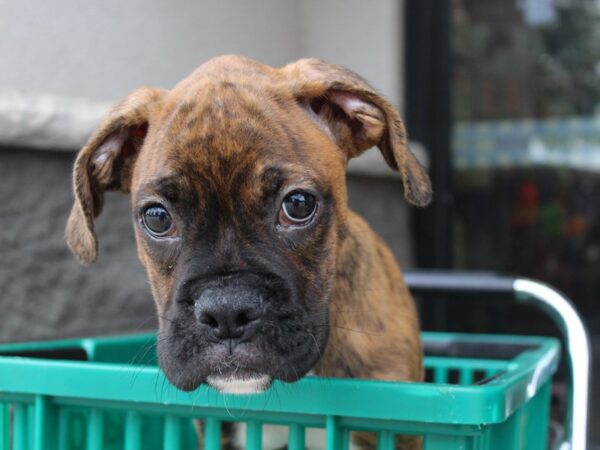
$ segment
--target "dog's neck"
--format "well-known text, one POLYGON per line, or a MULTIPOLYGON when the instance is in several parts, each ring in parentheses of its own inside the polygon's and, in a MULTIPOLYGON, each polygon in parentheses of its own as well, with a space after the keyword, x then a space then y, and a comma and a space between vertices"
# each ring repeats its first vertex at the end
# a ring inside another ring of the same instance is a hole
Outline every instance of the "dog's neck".
POLYGON ((382 379, 422 379, 422 355, 408 349, 420 348, 418 318, 399 269, 394 257, 382 240, 376 235, 362 218, 349 211, 347 233, 338 253, 337 269, 330 306, 329 343, 314 372, 319 376, 382 379), (394 302, 377 302, 377 298, 395 298, 394 302), (406 361, 415 357, 417 361, 406 361))

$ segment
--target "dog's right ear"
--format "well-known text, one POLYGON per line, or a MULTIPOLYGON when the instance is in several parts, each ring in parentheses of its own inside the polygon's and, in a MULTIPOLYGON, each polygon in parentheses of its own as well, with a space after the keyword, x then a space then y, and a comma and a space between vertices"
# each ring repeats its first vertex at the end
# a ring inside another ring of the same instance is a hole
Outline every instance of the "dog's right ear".
POLYGON ((166 91, 154 88, 140 88, 112 107, 77 156, 73 171, 73 187, 75 199, 66 227, 65 238, 68 245, 81 264, 90 264, 96 259, 98 250, 97 240, 94 229, 94 220, 102 210, 104 194, 105 190, 116 190, 129 193, 133 165, 147 133, 151 115, 163 98, 166 91))

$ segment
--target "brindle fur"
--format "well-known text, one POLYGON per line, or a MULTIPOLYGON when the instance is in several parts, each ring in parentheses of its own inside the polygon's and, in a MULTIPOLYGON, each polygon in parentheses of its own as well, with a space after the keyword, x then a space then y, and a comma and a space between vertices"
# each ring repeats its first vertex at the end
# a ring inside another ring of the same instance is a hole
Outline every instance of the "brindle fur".
MULTIPOLYGON (((98 246, 93 223, 102 210, 103 193, 107 190, 131 192, 135 219, 141 201, 159 195, 173 206, 179 226, 184 230, 187 244, 158 244, 145 237, 139 226, 135 226, 139 257, 146 269, 158 311, 161 332, 168 328, 175 300, 183 288, 179 280, 212 264, 214 273, 232 267, 241 271, 256 265, 278 264, 294 270, 285 276, 303 281, 296 294, 313 319, 325 324, 314 332, 324 348, 318 346, 313 369, 321 376, 417 381, 424 379, 417 313, 393 255, 362 218, 347 209, 345 171, 348 160, 376 144, 389 165, 400 172, 407 201, 423 207, 431 200, 431 189, 428 176, 408 149, 405 129, 396 110, 359 76, 345 68, 314 59, 305 59, 277 69, 237 56, 224 56, 208 61, 170 91, 152 88, 137 89, 111 110, 76 158, 73 180, 76 199, 66 229, 66 241, 81 263, 88 264, 95 260, 98 246), (266 205, 277 202, 283 185, 306 179, 322 196, 323 210, 312 230, 281 237, 267 224, 271 213, 266 205), (348 97, 361 99, 362 107, 348 115, 343 102, 348 97)), ((161 365, 177 367, 166 372, 172 380, 187 389, 195 389, 197 380, 190 378, 171 350, 161 350, 161 365)), ((357 432, 353 440, 362 448, 375 448, 372 435, 357 432)), ((398 449, 419 449, 419 439, 398 439, 398 449)), ((297 374, 282 372, 278 377, 293 380, 297 374)), ((180 345, 180 352, 190 351, 191 343, 180 345)))

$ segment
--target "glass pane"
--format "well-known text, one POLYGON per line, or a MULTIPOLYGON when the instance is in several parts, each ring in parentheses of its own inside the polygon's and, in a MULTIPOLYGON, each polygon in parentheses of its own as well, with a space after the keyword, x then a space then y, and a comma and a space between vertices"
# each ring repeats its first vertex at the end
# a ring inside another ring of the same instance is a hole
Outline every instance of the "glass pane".
MULTIPOLYGON (((596 348, 595 366, 599 366, 600 317, 600 0, 452 0, 451 18, 452 84, 452 152, 455 198, 452 226, 455 268, 485 269, 543 279, 564 291, 573 299, 585 319, 596 348)), ((510 324, 514 332, 545 333, 554 331, 548 324, 503 307, 496 316, 467 314, 479 325, 510 324)), ((591 424, 600 414, 600 395, 592 401, 591 424)), ((600 430, 594 429, 591 436, 594 442, 600 441, 600 430)))
POLYGON ((600 193, 600 2, 585 0, 454 0, 452 12, 453 92, 453 135, 452 146, 456 193, 454 228, 456 266, 463 268, 481 268, 513 272, 545 279, 567 291, 584 307, 592 307, 600 290, 600 215, 596 203, 600 193))

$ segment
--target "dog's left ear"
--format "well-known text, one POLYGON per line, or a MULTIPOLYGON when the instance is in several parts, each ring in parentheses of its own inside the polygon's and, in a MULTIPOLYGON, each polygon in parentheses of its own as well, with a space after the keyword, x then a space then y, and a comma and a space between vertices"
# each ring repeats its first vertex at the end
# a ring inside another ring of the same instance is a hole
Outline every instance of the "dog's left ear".
POLYGON ((108 190, 117 190, 129 193, 133 165, 146 136, 152 111, 163 97, 166 91, 154 88, 139 88, 115 105, 106 115, 101 123, 78 154, 73 168, 73 187, 75 199, 66 227, 65 236, 68 245, 81 264, 88 264, 96 260, 98 247, 94 226, 94 219, 100 214, 103 204, 104 192, 108 190))
POLYGON ((285 77, 291 82, 291 88, 295 96, 324 127, 330 136, 347 155, 348 159, 357 156, 373 146, 379 147, 384 158, 391 168, 400 172, 404 187, 405 197, 411 203, 418 206, 425 206, 430 203, 432 195, 431 183, 428 174, 408 148, 406 131, 399 114, 392 105, 360 76, 346 68, 317 59, 303 59, 282 68, 285 77))

